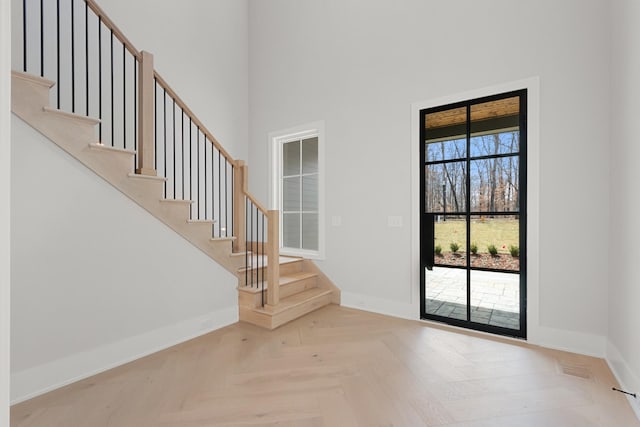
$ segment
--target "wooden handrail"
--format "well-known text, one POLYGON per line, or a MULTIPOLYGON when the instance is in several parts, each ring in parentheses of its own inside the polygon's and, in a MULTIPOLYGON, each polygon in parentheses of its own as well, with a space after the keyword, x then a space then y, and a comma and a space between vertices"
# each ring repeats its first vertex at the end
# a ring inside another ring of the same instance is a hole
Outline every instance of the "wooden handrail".
POLYGON ((136 59, 140 60, 140 53, 128 39, 124 34, 106 14, 95 2, 94 0, 84 0, 88 6, 101 20, 104 25, 110 30, 111 30, 116 37, 136 59))
POLYGON ((152 92, 150 79, 154 79, 165 92, 172 98, 175 103, 189 118, 226 160, 235 167, 234 177, 240 185, 236 187, 233 203, 235 207, 234 232, 237 238, 234 244, 234 250, 247 250, 245 245, 246 231, 242 225, 245 208, 245 202, 242 198, 242 194, 262 213, 267 220, 267 242, 268 263, 267 272, 270 291, 268 304, 277 305, 279 301, 278 283, 279 271, 279 211, 268 211, 247 189, 247 170, 243 161, 236 161, 222 146, 219 142, 160 74, 153 68, 153 57, 149 53, 138 51, 125 35, 96 3, 95 0, 85 0, 86 4, 96 15, 105 26, 140 63, 139 85, 141 106, 147 105, 140 114, 142 124, 138 125, 145 129, 140 134, 140 150, 147 149, 146 155, 141 151, 141 162, 137 169, 138 173, 153 175, 157 174, 150 161, 153 157, 152 125, 153 119, 150 107, 151 103, 145 96, 149 97, 152 92), (146 68, 147 72, 143 73, 146 68))
POLYGON ((244 193, 247 198, 256 206, 256 208, 266 216, 268 216, 269 211, 252 196, 252 195, 245 191, 244 193))
POLYGON ((197 117, 186 104, 160 75, 157 71, 154 71, 154 75, 157 81, 160 85, 182 110, 184 112, 189 116, 193 124, 194 124, 204 133, 206 137, 230 163, 234 163, 235 161, 231 155, 226 151, 212 134, 197 117))

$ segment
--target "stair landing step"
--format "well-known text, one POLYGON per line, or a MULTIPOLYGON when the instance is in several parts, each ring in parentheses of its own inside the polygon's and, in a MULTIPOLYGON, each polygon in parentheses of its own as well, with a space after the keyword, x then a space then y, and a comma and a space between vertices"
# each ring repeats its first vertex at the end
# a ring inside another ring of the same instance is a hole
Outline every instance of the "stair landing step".
POLYGON ((268 306, 257 308, 240 307, 240 320, 269 329, 274 329, 288 322, 301 317, 315 310, 330 304, 333 290, 314 288, 290 296, 281 300, 277 306, 268 306))

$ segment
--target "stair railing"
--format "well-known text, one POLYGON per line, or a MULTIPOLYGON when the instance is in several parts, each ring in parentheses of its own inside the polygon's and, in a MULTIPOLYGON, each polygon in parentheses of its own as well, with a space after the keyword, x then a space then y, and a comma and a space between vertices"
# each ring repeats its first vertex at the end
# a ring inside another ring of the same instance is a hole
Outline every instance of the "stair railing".
POLYGON ((23 47, 22 70, 57 82, 52 91, 53 103, 58 109, 101 119, 98 128, 98 140, 103 144, 118 148, 137 150, 137 113, 138 71, 141 54, 111 20, 93 0, 23 0, 22 41, 23 47))
POLYGON ((237 250, 245 252, 245 266, 243 272, 243 284, 249 288, 261 288, 262 305, 265 306, 265 282, 268 287, 266 303, 273 306, 278 304, 279 300, 279 210, 268 210, 263 206, 247 191, 248 177, 248 170, 243 161, 237 161, 234 181, 240 191, 235 193, 234 202, 234 210, 236 217, 234 224, 238 225, 234 231, 238 245, 237 250))
POLYGON ((135 152, 133 168, 137 174, 164 177, 164 199, 191 200, 190 221, 212 221, 212 238, 236 237, 233 243, 234 252, 245 252, 245 286, 264 287, 266 273, 269 288, 267 304, 278 304, 279 234, 279 211, 267 211, 247 190, 247 168, 243 161, 233 159, 212 134, 154 68, 152 54, 137 49, 94 0, 23 0, 22 38, 22 68, 24 72, 36 74, 57 82, 51 94, 58 109, 100 119, 97 134, 99 143, 116 148, 135 152))

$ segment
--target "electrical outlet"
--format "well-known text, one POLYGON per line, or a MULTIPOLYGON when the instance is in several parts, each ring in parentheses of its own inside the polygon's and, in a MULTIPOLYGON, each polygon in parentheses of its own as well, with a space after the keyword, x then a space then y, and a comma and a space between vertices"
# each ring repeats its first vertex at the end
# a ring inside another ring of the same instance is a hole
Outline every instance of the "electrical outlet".
POLYGON ((388 227, 402 227, 403 225, 403 220, 402 216, 388 216, 388 227))
POLYGON ((331 221, 331 225, 335 227, 339 227, 342 225, 342 221, 341 216, 333 215, 331 221))

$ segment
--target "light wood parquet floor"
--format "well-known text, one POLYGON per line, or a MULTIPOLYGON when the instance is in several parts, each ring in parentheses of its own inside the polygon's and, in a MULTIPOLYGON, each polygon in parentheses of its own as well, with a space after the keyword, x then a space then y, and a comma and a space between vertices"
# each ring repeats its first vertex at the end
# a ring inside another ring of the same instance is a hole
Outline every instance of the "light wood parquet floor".
POLYGON ((397 319, 331 305, 273 331, 268 331, 246 324, 233 325, 12 407, 12 427, 93 427, 308 426, 482 426, 608 426, 640 426, 625 398, 610 389, 617 383, 603 360, 497 339, 491 339, 429 326, 420 322, 397 319))

